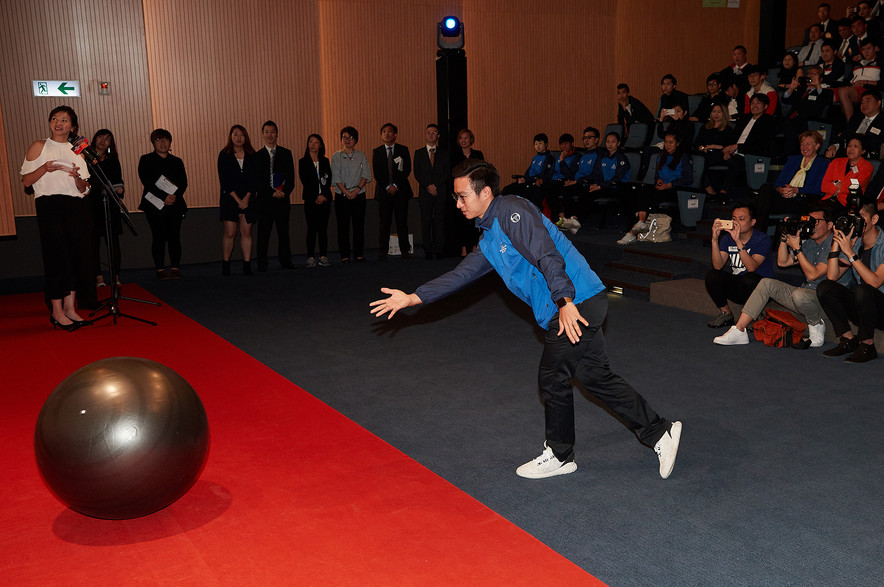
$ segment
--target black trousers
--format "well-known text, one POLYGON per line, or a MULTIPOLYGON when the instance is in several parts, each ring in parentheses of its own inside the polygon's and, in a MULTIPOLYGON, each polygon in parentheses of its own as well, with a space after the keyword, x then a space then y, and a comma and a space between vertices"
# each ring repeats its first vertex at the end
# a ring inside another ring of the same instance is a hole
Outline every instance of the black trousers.
POLYGON ((170 206, 166 206, 160 211, 146 211, 146 216, 152 235, 151 253, 156 269, 163 269, 165 265, 165 253, 168 246, 170 266, 175 268, 179 267, 182 253, 182 248, 180 236, 181 227, 183 218, 181 212, 170 206))
POLYGON ((419 197, 419 203, 421 215, 422 235, 422 245, 426 254, 432 254, 439 255, 443 254, 445 241, 444 234, 444 227, 445 207, 447 196, 440 190, 436 197, 423 192, 419 197))
POLYGON ((329 199, 324 204, 318 204, 306 201, 304 203, 304 211, 307 225, 306 240, 306 249, 308 257, 313 257, 318 243, 319 252, 320 256, 327 256, 328 234, 328 226, 331 210, 331 203, 329 199))
POLYGON ((719 308, 726 306, 729 299, 741 305, 745 303, 763 277, 755 272, 746 271, 735 276, 729 269, 710 269, 705 276, 705 284, 707 291, 715 304, 719 308))
POLYGON ((379 217, 379 254, 385 254, 389 253, 389 243, 393 219, 395 218, 400 250, 403 253, 411 252, 408 237, 409 232, 408 223, 408 206, 410 197, 399 192, 392 195, 388 193, 377 197, 379 217))
POLYGON ((574 402, 571 380, 575 378, 591 393, 617 414, 642 443, 652 446, 671 428, 671 422, 660 417, 640 394, 623 379, 612 371, 608 359, 602 326, 606 316, 608 301, 604 291, 577 305, 581 315, 589 321, 589 328, 581 325, 582 335, 578 344, 572 344, 566 335, 558 336, 558 315, 549 323, 538 374, 538 382, 544 401, 547 444, 559 460, 565 461, 571 458, 575 441, 574 402))
POLYGON ((352 200, 341 194, 335 194, 335 208, 337 227, 339 252, 342 259, 348 259, 352 256, 357 258, 364 257, 364 229, 366 209, 366 195, 362 193, 352 200), (351 247, 350 233, 351 225, 353 238, 351 247))
POLYGON ((848 319, 858 326, 857 338, 862 341, 874 338, 874 329, 884 330, 884 293, 868 284, 862 283, 858 285, 852 290, 832 280, 824 280, 817 286, 817 296, 821 306, 832 323, 835 334, 841 336, 850 329, 848 319))
POLYGON ((270 238, 274 224, 276 225, 278 248, 278 259, 282 267, 292 266, 289 229, 290 221, 290 210, 291 206, 288 197, 274 198, 270 193, 263 193, 258 195, 257 204, 257 262, 259 268, 266 268, 268 264, 268 251, 270 238))
POLYGON ((95 291, 94 273, 90 238, 92 225, 92 219, 90 206, 86 199, 64 195, 50 195, 36 198, 35 202, 44 270, 45 293, 48 299, 62 299, 72 292, 80 292, 95 291))

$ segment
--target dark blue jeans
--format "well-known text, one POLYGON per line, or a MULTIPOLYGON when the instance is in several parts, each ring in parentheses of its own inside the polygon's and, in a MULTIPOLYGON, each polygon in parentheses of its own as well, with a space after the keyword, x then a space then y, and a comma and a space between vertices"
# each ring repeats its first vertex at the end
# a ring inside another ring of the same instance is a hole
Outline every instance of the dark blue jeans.
POLYGON ((572 459, 575 434, 573 391, 571 382, 574 377, 591 393, 621 418, 643 443, 652 446, 669 430, 671 423, 658 415, 640 394, 623 379, 612 371, 608 360, 602 326, 606 316, 608 301, 604 291, 576 305, 581 314, 589 323, 589 327, 581 326, 582 336, 578 344, 572 344, 565 334, 557 335, 559 327, 558 315, 554 316, 546 332, 544 349, 539 368, 538 383, 544 400, 547 444, 560 461, 572 459))

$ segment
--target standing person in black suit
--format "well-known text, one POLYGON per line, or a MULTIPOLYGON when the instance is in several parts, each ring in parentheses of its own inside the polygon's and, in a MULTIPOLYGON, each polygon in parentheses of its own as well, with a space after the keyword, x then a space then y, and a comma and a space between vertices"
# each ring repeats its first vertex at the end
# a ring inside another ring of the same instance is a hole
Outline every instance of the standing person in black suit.
POLYGON ((421 216, 423 248, 427 259, 443 258, 444 234, 444 216, 448 182, 448 175, 450 171, 450 160, 448 152, 439 148, 440 127, 432 123, 426 126, 426 147, 416 150, 414 157, 414 174, 419 186, 419 201, 421 216))
POLYGON ((314 255, 317 242, 319 246, 319 256, 318 265, 323 267, 331 266, 327 255, 328 233, 328 224, 330 216, 332 196, 331 192, 332 172, 329 160, 326 156, 326 149, 323 138, 318 134, 310 134, 308 138, 304 156, 299 160, 298 171, 303 190, 304 211, 307 225, 306 244, 307 256, 307 269, 318 266, 314 255))
POLYGON ((278 128, 275 122, 269 120, 262 126, 262 137, 266 146, 256 152, 258 175, 257 204, 258 208, 258 242, 257 249, 258 271, 265 272, 268 268, 268 251, 270 236, 275 222, 276 225, 278 244, 278 257, 281 267, 287 269, 294 269, 291 257, 291 249, 289 232, 290 196, 295 184, 295 173, 293 157, 290 150, 277 144, 278 128))
POLYGON ((385 123, 381 128, 380 134, 384 144, 373 149, 372 166, 373 174, 377 182, 375 199, 378 203, 379 217, 379 262, 387 259, 393 217, 395 216, 400 251, 403 258, 410 258, 412 254, 408 238, 408 204, 413 195, 412 187, 408 178, 411 172, 411 157, 407 147, 396 143, 398 132, 397 126, 391 123, 385 123))

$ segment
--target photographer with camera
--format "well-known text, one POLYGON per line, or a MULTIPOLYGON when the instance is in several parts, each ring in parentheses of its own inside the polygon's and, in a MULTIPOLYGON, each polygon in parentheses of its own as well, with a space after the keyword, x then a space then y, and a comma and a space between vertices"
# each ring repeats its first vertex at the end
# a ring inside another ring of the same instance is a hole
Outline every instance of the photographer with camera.
POLYGON ((713 269, 707 272, 705 279, 706 289, 716 306, 720 309, 720 313, 706 324, 711 328, 719 328, 734 325, 734 317, 728 305, 728 299, 743 305, 762 279, 773 275, 770 238, 767 234, 754 228, 756 221, 756 212, 753 204, 746 202, 737 204, 733 207, 731 220, 716 219, 713 224, 711 248, 713 269))
POLYGON ((884 330, 884 232, 876 224, 878 220, 877 205, 872 199, 862 200, 858 209, 838 218, 835 224, 831 250, 828 256, 827 279, 818 286, 817 293, 821 306, 831 321, 835 332, 840 338, 839 344, 823 352, 823 356, 836 357, 850 354, 844 361, 850 363, 863 363, 878 357, 874 344, 874 332, 875 328, 884 330), (838 281, 850 268, 856 283, 853 288, 846 287, 838 281), (848 319, 858 326, 855 336, 850 328, 848 319))
MULTIPOLYGON (((783 223, 783 235, 780 241, 777 254, 777 265, 783 268, 798 265, 806 278, 799 288, 772 278, 763 278, 746 302, 737 323, 724 334, 715 338, 713 342, 720 345, 735 345, 748 344, 749 340, 746 328, 759 317, 769 300, 773 300, 792 312, 802 316, 807 324, 807 335, 810 340, 810 347, 819 347, 823 345, 825 337, 824 313, 817 296, 816 287, 827 278, 827 255, 831 248, 833 236, 833 218, 828 208, 817 206, 810 211, 809 215, 786 219, 783 223)), ((845 274, 838 280, 843 286, 851 283, 851 275, 845 274)))

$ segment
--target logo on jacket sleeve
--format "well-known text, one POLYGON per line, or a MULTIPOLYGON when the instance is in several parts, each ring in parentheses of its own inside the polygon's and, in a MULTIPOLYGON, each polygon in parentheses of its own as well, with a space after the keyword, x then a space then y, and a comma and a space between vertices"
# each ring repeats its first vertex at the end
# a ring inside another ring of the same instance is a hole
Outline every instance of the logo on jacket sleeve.
POLYGON ((511 222, 513 223, 517 223, 520 221, 520 217, 519 213, 513 213, 510 217, 511 222))
POLYGON ((507 245, 504 243, 502 243, 500 248, 499 250, 501 254, 505 253, 507 249, 507 245))

